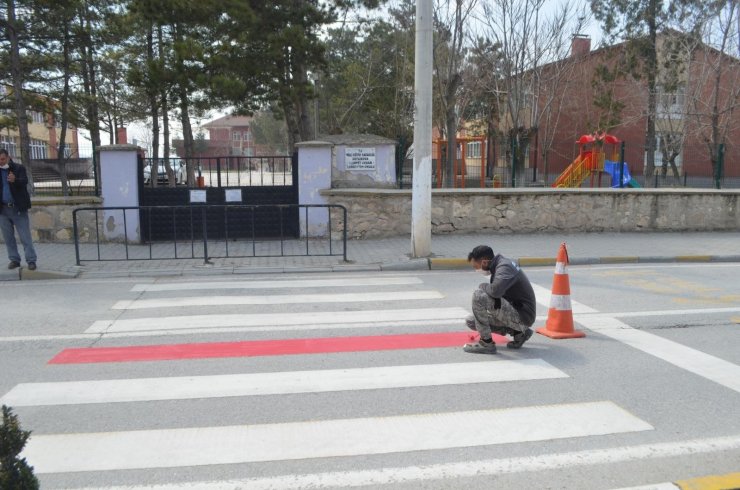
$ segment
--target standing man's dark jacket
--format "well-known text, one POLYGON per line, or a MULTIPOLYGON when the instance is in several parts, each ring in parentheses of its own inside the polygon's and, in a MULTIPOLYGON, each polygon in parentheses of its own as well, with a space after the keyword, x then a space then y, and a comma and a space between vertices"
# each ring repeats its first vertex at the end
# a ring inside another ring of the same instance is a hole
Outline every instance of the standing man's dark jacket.
POLYGON ((523 324, 530 326, 534 323, 536 316, 536 298, 530 282, 525 274, 514 261, 501 255, 496 255, 491 262, 489 268, 491 275, 490 284, 481 284, 480 288, 493 298, 503 298, 511 304, 517 311, 523 324))
MULTIPOLYGON (((9 169, 15 176, 15 182, 11 183, 8 183, 14 204, 18 211, 25 211, 31 208, 31 200, 27 189, 28 179, 26 170, 23 165, 17 164, 10 160, 8 163, 9 169)), ((0 203, 3 202, 2 196, 3 188, 0 184, 0 203)))

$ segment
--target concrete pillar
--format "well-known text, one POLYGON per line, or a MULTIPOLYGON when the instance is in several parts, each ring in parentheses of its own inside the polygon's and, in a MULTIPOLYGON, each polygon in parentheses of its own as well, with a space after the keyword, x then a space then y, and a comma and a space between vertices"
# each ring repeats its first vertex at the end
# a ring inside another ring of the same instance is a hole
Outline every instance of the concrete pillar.
MULTIPOLYGON (((101 195, 104 207, 139 207, 138 169, 138 153, 140 149, 133 145, 112 145, 100 147, 100 165, 101 195)), ((126 240, 130 243, 137 243, 141 241, 138 210, 126 210, 124 219, 124 211, 120 210, 103 211, 103 235, 106 240, 115 241, 122 241, 126 240)))
POLYGON ((433 37, 432 28, 432 2, 428 0, 416 0, 415 80, 414 146, 414 167, 412 189, 412 214, 411 255, 415 258, 431 256, 431 178, 432 156, 432 46, 433 37))
MULTIPOLYGON (((320 190, 332 188, 332 144, 328 142, 313 141, 298 144, 298 172, 299 204, 303 205, 310 204, 319 204, 324 205, 329 204, 325 197, 320 194, 320 190)), ((326 236, 328 229, 328 210, 320 208, 307 210, 301 209, 299 215, 301 237, 321 237, 326 236)))

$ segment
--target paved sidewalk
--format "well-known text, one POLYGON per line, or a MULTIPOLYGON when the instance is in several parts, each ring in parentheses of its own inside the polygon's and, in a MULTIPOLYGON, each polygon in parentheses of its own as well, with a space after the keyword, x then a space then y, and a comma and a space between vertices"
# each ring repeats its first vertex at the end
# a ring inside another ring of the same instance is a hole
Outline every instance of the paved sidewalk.
MULTIPOLYGON (((105 277, 232 274, 278 272, 383 270, 411 270, 467 267, 466 255, 475 245, 488 244, 497 252, 519 260, 524 265, 544 265, 553 263, 561 242, 567 242, 571 264, 702 261, 700 262, 740 262, 740 232, 624 233, 436 235, 432 236, 432 256, 428 259, 410 259, 411 241, 410 236, 397 238, 347 241, 347 263, 339 256, 258 257, 213 259, 211 264, 204 264, 202 259, 168 259, 116 261, 83 261, 81 266, 76 266, 74 244, 37 243, 38 271, 14 270, 0 269, 0 280, 68 278, 73 277, 105 277)), ((120 246, 101 245, 102 255, 106 257, 106 250, 116 248, 120 251, 120 246)), ((95 257, 96 253, 87 253, 84 257, 95 257)), ((341 242, 334 252, 341 251, 341 242)), ((133 256, 137 247, 131 246, 133 256)))

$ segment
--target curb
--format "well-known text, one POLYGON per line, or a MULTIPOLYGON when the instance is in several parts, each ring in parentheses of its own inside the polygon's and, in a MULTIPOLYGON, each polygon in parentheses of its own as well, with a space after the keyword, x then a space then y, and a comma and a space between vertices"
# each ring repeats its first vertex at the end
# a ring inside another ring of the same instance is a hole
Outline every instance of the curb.
MULTIPOLYGON (((719 262, 740 262, 740 255, 717 256, 709 255, 684 255, 680 256, 616 256, 594 257, 575 257, 570 260, 569 265, 627 264, 664 263, 696 263, 719 262)), ((450 270, 461 269, 470 267, 465 258, 429 258, 430 270, 450 270)), ((556 258, 544 257, 520 257, 517 261, 520 266, 555 266, 556 258)))
POLYGON ((44 271, 32 271, 25 268, 20 268, 18 275, 20 280, 37 280, 60 279, 72 279, 78 277, 79 272, 44 271))
MULTIPOLYGON (((85 271, 83 266, 54 271, 30 271, 25 268, 19 268, 17 275, 14 271, 0 272, 0 281, 65 279, 82 278, 121 278, 178 276, 235 275, 283 273, 337 272, 356 272, 446 270, 466 270, 471 267, 466 258, 431 257, 384 263, 362 264, 355 263, 309 266, 297 265, 293 266, 271 267, 221 266, 175 267, 160 269, 99 270, 85 271)), ((740 255, 679 255, 677 256, 616 256, 594 257, 573 257, 568 265, 598 265, 666 263, 717 263, 740 262, 740 255)), ((517 261, 520 266, 539 267, 556 265, 556 259, 552 257, 520 257, 517 261)))

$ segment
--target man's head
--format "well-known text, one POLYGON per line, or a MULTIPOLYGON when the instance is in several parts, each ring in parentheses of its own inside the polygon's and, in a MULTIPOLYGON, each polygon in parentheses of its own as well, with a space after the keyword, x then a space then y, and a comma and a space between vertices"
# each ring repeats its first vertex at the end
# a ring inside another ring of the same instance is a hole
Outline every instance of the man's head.
POLYGON ((468 261, 475 270, 480 270, 487 271, 489 268, 494 255, 492 248, 485 245, 479 245, 472 250, 468 255, 468 261))
POLYGON ((0 148, 0 167, 5 167, 9 162, 10 158, 7 150, 3 148, 0 148))

